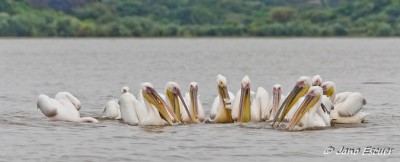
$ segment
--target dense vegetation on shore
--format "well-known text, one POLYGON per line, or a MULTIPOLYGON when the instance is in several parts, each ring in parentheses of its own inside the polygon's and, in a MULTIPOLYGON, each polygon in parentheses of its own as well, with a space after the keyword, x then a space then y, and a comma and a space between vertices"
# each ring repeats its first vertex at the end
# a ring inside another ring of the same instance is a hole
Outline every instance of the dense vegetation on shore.
POLYGON ((133 36, 137 37, 180 36, 400 36, 400 0, 379 0, 375 1, 361 0, 289 0, 285 1, 279 0, 122 0, 18 0, 0 0, 0 36, 18 36, 41 37, 56 36, 60 37, 111 36, 119 36, 124 37, 133 36))

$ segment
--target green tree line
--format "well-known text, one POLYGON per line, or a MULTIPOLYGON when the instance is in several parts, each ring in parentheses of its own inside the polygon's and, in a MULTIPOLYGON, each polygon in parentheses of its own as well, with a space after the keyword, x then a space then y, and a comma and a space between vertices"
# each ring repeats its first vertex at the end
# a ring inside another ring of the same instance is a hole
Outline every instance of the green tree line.
POLYGON ((379 0, 375 1, 363 0, 232 0, 1 0, 0 5, 0 36, 54 37, 151 37, 174 36, 298 36, 400 36, 400 0, 379 0))

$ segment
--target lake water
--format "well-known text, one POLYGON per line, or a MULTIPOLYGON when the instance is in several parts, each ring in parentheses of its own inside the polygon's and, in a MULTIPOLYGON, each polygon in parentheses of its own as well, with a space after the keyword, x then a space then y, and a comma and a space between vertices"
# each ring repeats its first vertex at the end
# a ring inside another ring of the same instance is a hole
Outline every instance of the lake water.
POLYGON ((0 39, 0 161, 78 161, 166 161, 253 161, 291 160, 302 161, 317 160, 336 161, 340 160, 353 161, 367 160, 380 161, 400 161, 400 109, 399 105, 400 39, 227 39, 205 39, 0 39), (37 96, 42 93, 53 97, 58 91, 68 91, 75 95, 82 103, 81 116, 99 116, 106 102, 112 97, 119 98, 121 86, 128 85, 136 95, 141 82, 151 81, 159 92, 163 92, 166 81, 176 81, 186 92, 190 81, 197 81, 199 85, 199 94, 208 115, 214 98, 217 93, 215 82, 216 75, 221 73, 227 77, 229 90, 236 92, 240 87, 240 81, 244 75, 250 76, 252 89, 262 86, 270 92, 275 83, 282 83, 284 94, 288 93, 299 76, 320 74, 324 81, 330 80, 336 82, 338 91, 360 91, 369 103, 362 110, 371 114, 362 125, 340 126, 319 130, 296 132, 287 132, 275 130, 265 123, 237 124, 207 124, 158 127, 145 127, 129 126, 116 121, 102 121, 97 124, 85 124, 66 122, 50 122, 36 107, 37 96), (324 150, 333 145, 337 150, 343 146, 363 149, 368 146, 379 147, 390 147, 396 150, 389 156, 373 156, 324 154, 324 150))

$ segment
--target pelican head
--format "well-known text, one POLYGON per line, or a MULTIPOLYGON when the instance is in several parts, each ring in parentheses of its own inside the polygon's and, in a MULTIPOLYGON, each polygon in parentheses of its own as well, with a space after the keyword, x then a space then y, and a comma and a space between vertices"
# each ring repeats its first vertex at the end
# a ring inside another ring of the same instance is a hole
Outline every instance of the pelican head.
POLYGON ((179 85, 175 82, 167 82, 166 87, 166 95, 168 98, 172 107, 172 109, 177 116, 179 121, 182 121, 180 109, 180 103, 179 101, 180 99, 185 108, 186 112, 188 115, 191 121, 193 121, 190 115, 189 111, 185 102, 181 94, 179 85))
POLYGON ((275 84, 273 87, 273 94, 282 94, 282 86, 279 84, 275 84))
POLYGON ((173 122, 168 113, 169 112, 177 122, 178 120, 174 112, 167 106, 165 102, 159 95, 156 91, 151 83, 147 82, 144 83, 141 84, 142 94, 145 100, 156 108, 157 108, 162 118, 167 121, 170 125, 173 125, 173 122))
POLYGON ((251 106, 250 99, 250 80, 248 76, 247 75, 242 79, 241 86, 241 94, 240 99, 238 121, 241 122, 248 122, 251 120, 251 116, 250 111, 251 113, 250 106, 251 106))
POLYGON ((273 127, 276 121, 278 121, 278 124, 283 120, 289 111, 293 106, 299 99, 300 98, 305 95, 311 86, 311 78, 306 76, 301 76, 297 81, 293 89, 282 104, 274 118, 273 123, 273 127))
POLYGON ((323 83, 321 87, 322 87, 323 93, 325 95, 328 97, 332 96, 334 93, 336 89, 335 83, 331 81, 327 81, 323 83))
POLYGON ((129 92, 129 90, 130 90, 128 86, 123 86, 121 90, 121 94, 123 94, 129 92))
MULTIPOLYGON (((290 131, 298 124, 300 120, 304 115, 307 112, 313 107, 316 106, 320 106, 315 103, 321 102, 323 91, 321 87, 317 86, 312 86, 308 91, 303 102, 301 104, 299 108, 294 115, 292 119, 289 123, 287 129, 290 131)), ((316 108, 315 110, 317 110, 316 108)))
POLYGON ((191 82, 189 86, 189 95, 192 102, 191 103, 192 113, 193 111, 192 115, 192 119, 196 120, 197 122, 198 118, 198 113, 197 115, 198 111, 198 86, 197 82, 191 82))
POLYGON ((231 109, 231 103, 228 91, 227 85, 227 81, 225 77, 220 74, 217 76, 217 80, 216 80, 218 92, 224 106, 224 108, 231 109))
POLYGON ((321 79, 320 75, 314 75, 316 76, 312 77, 311 82, 312 80, 312 85, 315 86, 321 86, 322 82, 322 77, 321 79))

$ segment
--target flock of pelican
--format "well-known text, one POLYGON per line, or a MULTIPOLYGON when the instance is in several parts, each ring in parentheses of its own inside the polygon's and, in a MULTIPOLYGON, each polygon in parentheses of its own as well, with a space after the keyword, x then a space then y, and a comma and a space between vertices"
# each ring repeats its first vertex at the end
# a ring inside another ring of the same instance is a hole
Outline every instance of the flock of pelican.
MULTIPOLYGON (((312 77, 302 76, 296 82, 291 92, 286 97, 282 93, 282 86, 279 84, 275 84, 272 89, 272 97, 264 88, 259 87, 255 93, 250 88, 251 83, 249 77, 245 76, 241 82, 241 87, 235 95, 228 90, 227 81, 223 75, 217 75, 216 85, 218 93, 212 105, 210 117, 206 119, 206 115, 198 94, 198 84, 194 82, 189 83, 189 91, 183 95, 180 90, 180 86, 174 82, 168 82, 165 87, 165 95, 157 92, 152 84, 148 82, 142 83, 140 91, 137 98, 132 94, 127 86, 122 87, 120 99, 113 99, 107 102, 102 114, 99 118, 120 120, 126 124, 136 126, 161 125, 194 124, 207 122, 216 123, 231 123, 238 122, 242 123, 253 122, 264 122, 270 124, 274 128, 283 129, 289 131, 313 128, 330 127, 332 123, 349 124, 361 123, 368 114, 360 111, 367 102, 359 92, 347 92, 337 93, 335 83, 331 81, 322 82, 322 78, 318 75, 312 77)), ((95 123, 99 121, 91 117, 80 117, 79 111, 81 107, 80 101, 70 93, 66 92, 60 92, 56 94, 54 99, 42 94, 38 98, 37 105, 43 114, 53 120, 59 120, 77 122, 86 122, 95 123)))

